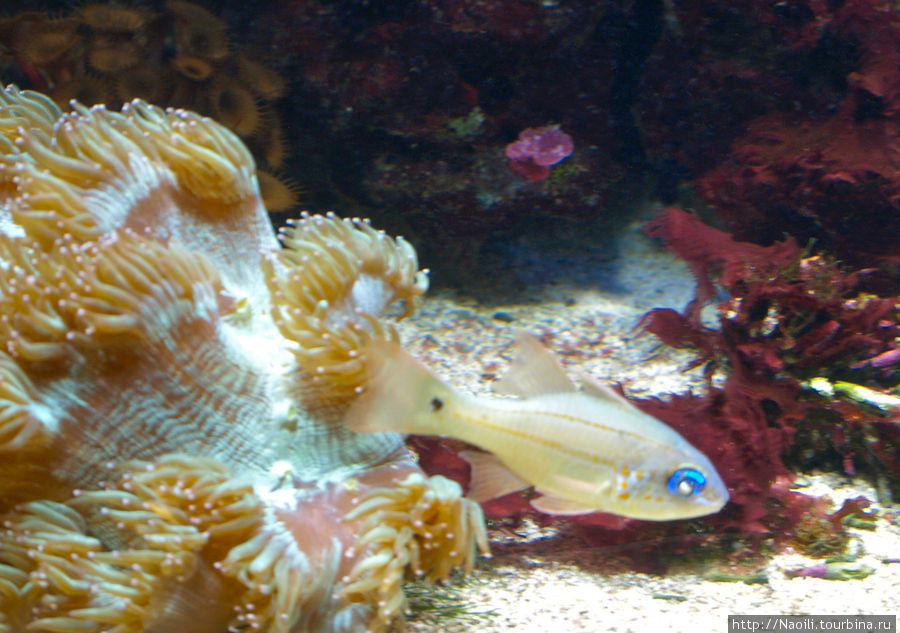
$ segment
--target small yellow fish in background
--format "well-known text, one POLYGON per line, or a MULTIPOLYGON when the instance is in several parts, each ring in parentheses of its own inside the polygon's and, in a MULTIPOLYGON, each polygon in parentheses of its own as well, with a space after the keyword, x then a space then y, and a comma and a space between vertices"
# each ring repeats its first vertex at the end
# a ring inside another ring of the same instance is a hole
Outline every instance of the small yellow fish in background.
POLYGON ((482 501, 532 486, 542 495, 531 502, 536 509, 547 514, 570 515, 601 511, 644 520, 668 520, 690 518, 716 513, 729 500, 727 489, 710 461, 668 425, 636 408, 618 393, 584 377, 584 389, 579 391, 550 352, 529 334, 516 337, 519 353, 507 375, 495 384, 496 390, 518 398, 477 397, 463 394, 443 382, 394 343, 377 343, 367 351, 372 361, 371 379, 348 412, 347 423, 352 430, 363 432, 391 431, 452 437, 485 449, 488 453, 467 451, 460 454, 473 466, 470 497, 482 501))

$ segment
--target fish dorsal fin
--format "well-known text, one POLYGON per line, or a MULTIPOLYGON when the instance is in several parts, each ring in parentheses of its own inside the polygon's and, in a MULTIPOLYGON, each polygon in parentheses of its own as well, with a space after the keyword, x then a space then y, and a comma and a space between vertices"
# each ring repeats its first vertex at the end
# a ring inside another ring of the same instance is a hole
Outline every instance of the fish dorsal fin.
POLYGON ((568 377, 551 352, 547 349, 532 335, 520 331, 516 337, 516 354, 507 373, 492 385, 496 393, 518 396, 522 398, 542 394, 574 392, 577 388, 568 377))
POLYGON ((543 495, 531 500, 530 503, 533 508, 545 514, 561 516, 566 516, 586 514, 596 512, 598 508, 593 508, 557 497, 547 495, 543 495))
POLYGON ((583 392, 595 398, 609 402, 625 408, 634 409, 634 405, 621 394, 609 386, 600 382, 585 372, 579 371, 577 374, 583 386, 583 392))
POLYGON ((471 467, 470 489, 467 496, 479 502, 485 501, 527 488, 531 485, 508 470, 505 466, 497 457, 490 453, 470 451, 462 451, 458 454, 469 463, 471 467))

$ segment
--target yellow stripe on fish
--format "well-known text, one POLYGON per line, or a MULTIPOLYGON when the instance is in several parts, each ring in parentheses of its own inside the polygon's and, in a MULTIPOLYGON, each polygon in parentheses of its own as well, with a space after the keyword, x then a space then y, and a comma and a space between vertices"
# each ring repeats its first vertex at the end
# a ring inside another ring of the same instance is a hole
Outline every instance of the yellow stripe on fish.
POLYGON ((536 509, 551 514, 577 514, 600 511, 649 520, 667 520, 696 517, 717 512, 728 500, 727 489, 710 461, 672 428, 636 408, 621 395, 587 378, 580 392, 552 356, 535 338, 524 335, 517 337, 519 353, 510 370, 497 384, 498 389, 517 398, 473 397, 450 388, 394 343, 379 343, 366 351, 371 373, 364 390, 351 407, 346 420, 350 429, 363 432, 391 431, 452 437, 482 448, 491 454, 469 451, 462 455, 473 465, 470 495, 481 501, 533 485, 542 494, 531 502, 536 509))

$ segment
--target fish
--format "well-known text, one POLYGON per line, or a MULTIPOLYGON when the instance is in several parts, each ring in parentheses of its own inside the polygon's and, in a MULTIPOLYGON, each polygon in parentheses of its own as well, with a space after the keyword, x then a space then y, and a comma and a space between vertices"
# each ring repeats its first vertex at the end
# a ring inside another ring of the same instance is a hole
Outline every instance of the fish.
POLYGON ((394 432, 451 437, 487 451, 462 451, 461 456, 469 462, 472 469, 469 497, 481 502, 533 486, 540 495, 529 502, 538 511, 552 515, 575 515, 601 511, 635 519, 659 521, 693 518, 716 513, 729 501, 728 489, 709 459, 672 428, 660 420, 645 413, 613 389, 585 375, 581 376, 582 389, 578 389, 549 350, 530 334, 521 333, 515 338, 518 352, 507 374, 493 385, 496 392, 508 397, 468 395, 445 383, 397 344, 382 340, 367 349, 369 374, 361 393, 346 413, 345 424, 356 432, 394 432))

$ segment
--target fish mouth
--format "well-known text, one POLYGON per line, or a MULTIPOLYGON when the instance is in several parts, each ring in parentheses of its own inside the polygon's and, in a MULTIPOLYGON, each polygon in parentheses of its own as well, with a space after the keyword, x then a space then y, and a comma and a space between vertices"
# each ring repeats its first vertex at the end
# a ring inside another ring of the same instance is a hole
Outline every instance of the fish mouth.
POLYGON ((706 511, 702 514, 711 514, 719 511, 727 504, 730 499, 730 495, 724 485, 720 483, 720 485, 715 487, 711 492, 712 494, 701 496, 698 500, 706 511))
POLYGON ((677 519, 692 519, 710 515, 717 513, 726 505, 730 498, 726 491, 723 496, 716 495, 702 496, 696 498, 694 504, 690 507, 683 507, 679 509, 680 514, 677 519))

